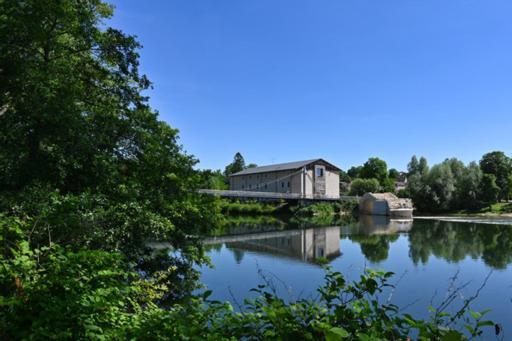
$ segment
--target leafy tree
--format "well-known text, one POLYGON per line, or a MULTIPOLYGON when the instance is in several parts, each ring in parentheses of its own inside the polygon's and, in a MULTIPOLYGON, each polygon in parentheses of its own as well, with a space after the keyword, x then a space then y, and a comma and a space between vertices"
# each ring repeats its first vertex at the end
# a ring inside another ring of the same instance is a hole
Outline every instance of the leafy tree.
POLYGON ((417 158, 416 155, 413 155, 410 162, 409 162, 407 167, 408 171, 408 174, 411 175, 418 173, 419 173, 419 163, 417 158))
POLYGON ((395 180, 400 176, 400 172, 397 170, 393 168, 391 168, 388 172, 388 177, 391 179, 395 180))
POLYGON ((379 183, 377 179, 356 179, 351 183, 350 194, 352 195, 356 195, 360 196, 366 194, 364 193, 374 192, 372 193, 378 192, 379 188, 379 183))
POLYGON ((395 191, 395 180, 391 178, 387 178, 382 182, 380 183, 379 190, 381 192, 389 192, 394 193, 395 191))
POLYGON ((369 179, 373 178, 377 179, 380 183, 384 183, 388 176, 387 166, 386 162, 378 158, 374 157, 369 159, 363 166, 360 173, 361 178, 369 179))
POLYGON ((204 170, 200 172, 202 180, 201 188, 213 189, 224 190, 228 188, 227 180, 223 173, 219 170, 211 171, 213 170, 204 170))
POLYGON ((497 202, 500 191, 499 187, 496 183, 496 177, 492 174, 484 173, 481 181, 480 188, 480 197, 483 202, 487 204, 491 204, 497 202))
POLYGON ((246 168, 254 168, 258 167, 258 165, 254 163, 251 163, 247 165, 246 168))
POLYGON ((428 165, 427 161, 425 157, 421 157, 419 161, 418 170, 420 174, 424 174, 428 172, 428 165))
POLYGON ((419 161, 415 155, 414 154, 408 165, 408 175, 419 174, 424 174, 429 171, 428 170, 428 164, 426 158, 422 157, 421 157, 419 161))
POLYGON ((339 178, 340 176, 340 182, 344 182, 349 183, 351 180, 350 176, 345 171, 341 170, 340 173, 339 178))
POLYGON ((198 234, 215 224, 219 218, 214 199, 197 195, 195 191, 201 183, 200 176, 193 168, 198 160, 184 153, 178 142, 178 132, 166 123, 159 121, 157 113, 149 107, 147 98, 141 93, 150 87, 148 79, 139 72, 138 43, 135 38, 105 24, 112 14, 112 7, 98 0, 69 1, 27 0, 28 1, 0 1, 0 102, 3 106, 0 121, 0 210, 28 221, 37 221, 27 233, 30 247, 49 247, 56 244, 66 245, 69 252, 79 252, 84 248, 122 253, 135 269, 149 276, 158 272, 160 284, 169 287, 169 296, 179 299, 195 288, 197 276, 192 267, 193 263, 203 261, 201 245, 188 235, 198 234), (175 253, 159 259, 159 267, 141 268, 155 262, 148 261, 152 254, 145 244, 152 240, 168 240, 175 253))
POLYGON ((237 152, 234 157, 233 162, 226 166, 225 169, 224 174, 227 178, 228 177, 232 174, 239 172, 245 169, 246 168, 245 163, 245 161, 241 153, 237 152))
POLYGON ((362 166, 352 166, 347 172, 348 176, 352 179, 355 179, 360 177, 360 173, 362 169, 362 166))
POLYGON ((499 151, 496 151, 485 154, 480 161, 480 168, 484 174, 491 174, 495 176, 497 186, 500 187, 500 192, 498 198, 503 199, 508 198, 509 187, 508 186, 508 179, 511 174, 512 176, 512 160, 508 157, 503 152, 499 151))
POLYGON ((454 208, 459 209, 477 209, 480 204, 479 192, 479 188, 482 177, 482 173, 479 166, 476 162, 471 162, 467 167, 463 169, 461 176, 457 180, 456 204, 454 208))

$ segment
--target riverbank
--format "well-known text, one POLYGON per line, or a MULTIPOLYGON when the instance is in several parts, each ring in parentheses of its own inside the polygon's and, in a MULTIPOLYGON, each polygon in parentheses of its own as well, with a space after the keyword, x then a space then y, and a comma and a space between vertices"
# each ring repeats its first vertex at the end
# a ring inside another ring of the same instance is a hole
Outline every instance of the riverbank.
POLYGON ((440 213, 418 212, 414 212, 415 217, 421 217, 430 216, 435 217, 439 216, 456 217, 472 217, 495 218, 512 218, 512 202, 501 202, 503 203, 498 203, 476 210, 463 210, 447 212, 440 213))

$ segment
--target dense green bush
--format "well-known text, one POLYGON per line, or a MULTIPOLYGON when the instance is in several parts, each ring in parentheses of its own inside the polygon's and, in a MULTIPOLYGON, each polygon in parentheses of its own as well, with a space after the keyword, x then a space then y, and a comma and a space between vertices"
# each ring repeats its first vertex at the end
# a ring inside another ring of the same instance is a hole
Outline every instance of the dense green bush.
POLYGON ((338 203, 318 202, 320 203, 315 203, 309 204, 299 205, 292 208, 292 213, 296 216, 331 216, 339 212, 340 207, 338 203))
POLYGON ((351 184, 350 193, 350 195, 360 196, 365 194, 366 193, 374 193, 379 191, 379 182, 378 180, 373 178, 369 179, 359 179, 359 178, 354 180, 351 184))
POLYGON ((254 215, 271 214, 277 212, 284 203, 265 203, 254 201, 246 201, 242 202, 238 201, 222 200, 221 199, 220 206, 222 212, 228 215, 254 215))

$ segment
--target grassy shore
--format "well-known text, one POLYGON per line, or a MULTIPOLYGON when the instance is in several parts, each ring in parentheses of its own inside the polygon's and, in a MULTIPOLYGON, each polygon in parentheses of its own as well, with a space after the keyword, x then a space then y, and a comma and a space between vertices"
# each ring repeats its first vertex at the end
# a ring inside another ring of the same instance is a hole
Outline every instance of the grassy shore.
POLYGON ((508 217, 512 218, 512 203, 508 202, 500 202, 502 203, 497 203, 475 210, 464 210, 454 211, 439 213, 434 213, 436 214, 425 212, 415 212, 415 216, 451 216, 458 217, 456 216, 467 217, 476 217, 474 216, 483 217, 508 217))

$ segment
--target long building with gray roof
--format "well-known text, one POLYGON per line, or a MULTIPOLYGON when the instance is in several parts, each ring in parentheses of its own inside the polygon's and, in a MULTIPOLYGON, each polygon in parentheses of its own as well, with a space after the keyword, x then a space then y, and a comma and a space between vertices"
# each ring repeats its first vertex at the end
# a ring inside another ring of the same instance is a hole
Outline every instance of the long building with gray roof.
POLYGON ((284 163, 248 168, 233 174, 230 177, 230 189, 240 191, 251 191, 299 194, 305 198, 324 197, 339 197, 339 176, 340 168, 330 163, 323 159, 322 158, 284 163))

